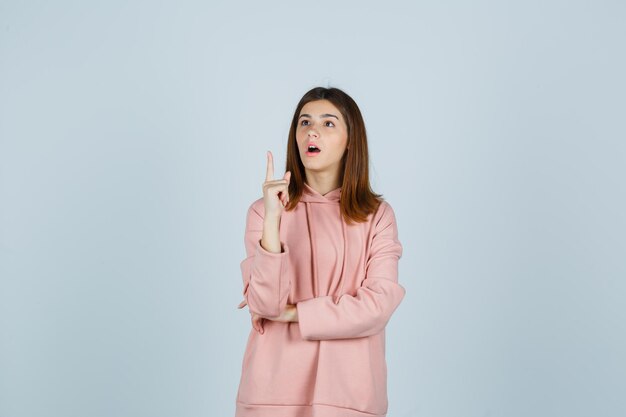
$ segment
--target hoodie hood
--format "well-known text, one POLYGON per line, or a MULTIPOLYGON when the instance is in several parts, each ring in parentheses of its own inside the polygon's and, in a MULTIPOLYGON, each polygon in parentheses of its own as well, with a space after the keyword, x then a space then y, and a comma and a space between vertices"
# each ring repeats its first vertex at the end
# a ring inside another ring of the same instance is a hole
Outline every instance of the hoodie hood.
MULTIPOLYGON (((319 290, 319 278, 317 260, 318 259, 315 247, 316 243, 316 226, 315 215, 323 215, 326 210, 321 210, 321 212, 314 215, 316 203, 325 204, 331 204, 339 206, 341 193, 341 187, 334 189, 323 195, 304 182, 304 188, 300 199, 305 205, 307 224, 310 231, 309 238, 310 236, 311 258, 313 259, 312 272, 314 279, 314 292, 316 297, 320 295, 319 290)), ((343 256, 341 262, 341 272, 342 276, 345 270, 347 238, 345 225, 343 219, 340 219, 341 229, 341 233, 343 241, 343 256)), ((335 303, 338 303, 339 298, 342 294, 344 283, 343 276, 338 291, 336 288, 333 298, 335 303)), ((317 210, 320 210, 320 205, 317 210)))
POLYGON ((341 191, 341 187, 335 189, 330 191, 324 195, 321 194, 306 183, 304 183, 304 190, 299 200, 308 203, 322 203, 339 204, 340 200, 341 191))

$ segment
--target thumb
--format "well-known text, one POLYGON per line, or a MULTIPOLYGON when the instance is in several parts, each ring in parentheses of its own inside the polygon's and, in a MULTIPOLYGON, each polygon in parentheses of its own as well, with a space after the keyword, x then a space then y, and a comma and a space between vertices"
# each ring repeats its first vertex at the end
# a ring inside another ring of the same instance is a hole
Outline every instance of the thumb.
POLYGON ((290 171, 286 171, 285 175, 284 175, 283 179, 287 180, 288 185, 289 184, 291 176, 291 172, 290 171))

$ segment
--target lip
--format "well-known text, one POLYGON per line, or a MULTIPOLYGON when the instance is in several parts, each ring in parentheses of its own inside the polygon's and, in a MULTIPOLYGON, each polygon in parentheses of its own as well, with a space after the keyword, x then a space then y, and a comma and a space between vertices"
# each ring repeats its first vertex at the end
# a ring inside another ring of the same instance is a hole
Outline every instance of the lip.
POLYGON ((312 157, 316 156, 321 153, 321 151, 321 150, 318 146, 317 144, 313 142, 309 142, 307 145, 307 150, 309 146, 313 146, 317 147, 320 151, 318 152, 309 152, 308 149, 305 153, 308 157, 312 157))

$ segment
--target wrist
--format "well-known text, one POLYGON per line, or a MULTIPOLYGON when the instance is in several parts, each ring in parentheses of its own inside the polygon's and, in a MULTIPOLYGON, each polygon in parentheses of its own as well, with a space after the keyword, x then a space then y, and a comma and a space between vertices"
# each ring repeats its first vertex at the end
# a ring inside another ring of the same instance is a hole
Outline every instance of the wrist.
POLYGON ((269 227, 275 227, 279 225, 280 223, 281 217, 280 213, 276 214, 266 213, 263 219, 264 226, 269 227))

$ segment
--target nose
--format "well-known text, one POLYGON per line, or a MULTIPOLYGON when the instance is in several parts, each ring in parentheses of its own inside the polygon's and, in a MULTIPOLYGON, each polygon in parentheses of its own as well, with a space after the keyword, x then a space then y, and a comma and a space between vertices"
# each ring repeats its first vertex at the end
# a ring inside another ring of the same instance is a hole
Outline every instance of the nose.
POLYGON ((312 129, 308 131, 308 136, 311 137, 316 137, 318 136, 316 132, 312 129))

